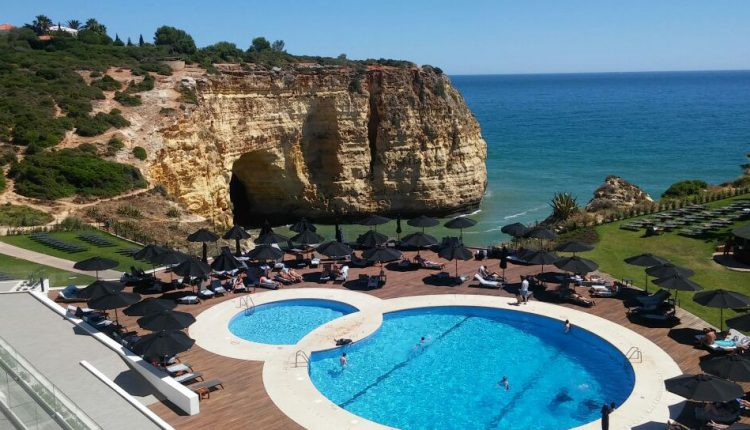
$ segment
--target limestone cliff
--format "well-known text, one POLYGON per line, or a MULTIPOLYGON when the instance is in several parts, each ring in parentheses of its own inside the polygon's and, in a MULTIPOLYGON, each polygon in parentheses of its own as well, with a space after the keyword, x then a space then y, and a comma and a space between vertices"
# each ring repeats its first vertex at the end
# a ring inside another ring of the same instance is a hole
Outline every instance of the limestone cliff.
POLYGON ((147 174, 153 183, 160 183, 191 210, 222 223, 231 223, 234 209, 238 220, 244 222, 268 220, 279 222, 302 216, 320 219, 342 215, 352 217, 371 212, 390 214, 447 213, 477 206, 486 187, 486 147, 477 122, 446 76, 428 68, 400 68, 374 67, 362 69, 297 65, 294 69, 244 70, 237 67, 226 68, 219 75, 208 75, 196 82, 197 105, 191 112, 160 132, 163 142, 150 163, 147 174))
POLYGON ((611 175, 606 178, 603 185, 596 189, 593 197, 586 206, 586 210, 590 212, 595 212, 608 209, 618 209, 629 208, 642 203, 653 201, 649 194, 640 189, 639 187, 617 176, 611 175))

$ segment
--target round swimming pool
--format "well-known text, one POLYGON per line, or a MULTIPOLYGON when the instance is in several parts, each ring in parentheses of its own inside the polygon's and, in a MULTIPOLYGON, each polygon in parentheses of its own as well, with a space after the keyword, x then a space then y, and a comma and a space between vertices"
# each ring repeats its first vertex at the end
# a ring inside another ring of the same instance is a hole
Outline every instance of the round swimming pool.
POLYGON ((313 353, 309 369, 311 378, 317 389, 339 406, 364 418, 389 426, 405 429, 439 428, 450 429, 473 428, 501 429, 508 428, 558 429, 575 427, 598 419, 603 402, 622 404, 631 393, 634 383, 634 374, 630 363, 615 347, 592 333, 575 327, 566 334, 560 321, 543 316, 508 310, 467 306, 421 308, 385 314, 383 323, 378 331, 366 339, 346 347, 313 353), (347 353, 348 365, 343 368, 338 360, 343 351, 347 353), (504 375, 508 377, 508 389, 498 383, 504 375))
POLYGON ((344 315, 359 311, 354 307, 337 301, 318 299, 293 299, 273 302, 256 306, 248 311, 242 311, 230 320, 229 325, 230 332, 239 337, 246 340, 259 343, 282 345, 290 345, 295 344, 308 333, 319 326, 344 315))

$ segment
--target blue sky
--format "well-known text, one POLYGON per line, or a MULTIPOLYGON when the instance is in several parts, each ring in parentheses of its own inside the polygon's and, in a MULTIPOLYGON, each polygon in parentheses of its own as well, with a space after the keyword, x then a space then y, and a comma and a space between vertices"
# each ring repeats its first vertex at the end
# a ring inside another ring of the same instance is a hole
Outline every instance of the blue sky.
POLYGON ((395 58, 439 66, 450 74, 533 73, 624 71, 750 69, 750 0, 713 1, 697 0, 463 0, 379 0, 375 1, 313 0, 220 1, 174 0, 39 0, 31 2, 4 0, 0 13, 0 21, 21 24, 31 21, 35 15, 43 13, 58 21, 95 17, 108 26, 110 33, 137 40, 139 34, 150 40, 156 27, 166 23, 187 30, 201 47, 225 39, 246 48, 254 36, 262 35, 272 40, 283 39, 290 53, 335 56, 344 52, 351 58, 395 58))

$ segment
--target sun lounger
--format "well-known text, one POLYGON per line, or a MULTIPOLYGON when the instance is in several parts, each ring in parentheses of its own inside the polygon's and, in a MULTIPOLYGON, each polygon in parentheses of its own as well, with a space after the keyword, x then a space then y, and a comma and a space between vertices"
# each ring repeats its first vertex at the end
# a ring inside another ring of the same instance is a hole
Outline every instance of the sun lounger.
POLYGON ((427 260, 421 260, 418 265, 422 268, 434 270, 442 270, 446 267, 444 263, 435 262, 427 260))
POLYGON ((69 285, 58 293, 56 300, 59 302, 68 303, 80 302, 84 302, 88 300, 86 299, 76 297, 79 290, 75 285, 69 285))
POLYGON ((327 281, 331 280, 332 276, 332 263, 324 263, 322 271, 319 280, 323 283, 327 282, 327 281))
POLYGON ((213 293, 220 296, 228 292, 227 291, 223 286, 222 287, 221 281, 217 280, 212 280, 211 284, 209 288, 213 293))
POLYGON ((610 287, 610 286, 599 284, 595 284, 590 286, 590 295, 596 297, 612 297, 616 296, 619 292, 619 288, 616 284, 610 287))
POLYGON ((668 290, 660 289, 651 295, 647 296, 641 296, 635 298, 640 303, 645 306, 663 303, 672 294, 668 290))
POLYGON ((335 281, 340 282, 346 282, 348 278, 348 273, 349 267, 347 266, 342 266, 338 275, 337 277, 336 275, 335 281))
POLYGON ((320 264, 320 258, 315 257, 311 259, 309 265, 312 268, 317 268, 320 264))
POLYGON ((645 320, 669 322, 677 320, 674 307, 670 305, 666 307, 662 305, 655 308, 645 306, 629 308, 627 312, 628 316, 636 317, 645 320))
POLYGON ((474 275, 474 279, 478 281, 480 287, 489 288, 499 288, 501 287, 501 283, 497 281, 493 281, 485 279, 478 273, 474 275))
POLYGON ((353 255, 352 253, 350 261, 351 266, 355 267, 359 267, 361 268, 366 267, 370 265, 370 263, 368 260, 357 257, 354 253, 353 255))
POLYGON ((187 295, 189 296, 184 296, 177 299, 177 303, 182 304, 196 304, 200 303, 200 298, 196 295, 187 295))
POLYGON ((175 374, 181 372, 192 372, 192 366, 188 363, 178 363, 165 367, 166 371, 171 374, 175 374))
POLYGON ((258 286, 270 289, 275 290, 279 288, 279 283, 269 279, 264 280, 258 283, 258 286))
POLYGON ((210 392, 214 389, 223 388, 223 382, 217 379, 212 379, 212 380, 200 382, 187 387, 189 388, 200 396, 201 399, 205 397, 210 397, 210 392))
POLYGON ((378 276, 370 276, 368 280, 367 287, 370 288, 378 288, 381 286, 380 283, 380 277, 378 276))
POLYGON ((175 381, 183 384, 200 379, 202 381, 203 379, 202 372, 188 372, 183 374, 176 376, 173 377, 175 381))

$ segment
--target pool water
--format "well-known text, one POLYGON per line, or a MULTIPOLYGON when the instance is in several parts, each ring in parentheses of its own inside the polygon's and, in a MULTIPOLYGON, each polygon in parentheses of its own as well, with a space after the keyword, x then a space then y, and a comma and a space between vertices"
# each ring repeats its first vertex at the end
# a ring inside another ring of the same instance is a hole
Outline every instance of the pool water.
POLYGON ((473 307, 434 307, 395 312, 385 315, 383 324, 377 332, 363 341, 342 348, 313 353, 309 373, 317 389, 339 406, 357 415, 382 424, 403 429, 561 429, 574 427, 599 419, 602 402, 622 404, 632 391, 634 376, 632 367, 624 356, 609 343, 587 331, 574 327, 570 333, 564 333, 561 322, 550 318, 508 310, 473 307), (343 369, 338 360, 342 352, 347 352, 348 366, 343 369), (497 384, 503 376, 508 376, 509 390, 497 384), (419 344, 422 336, 428 338, 424 344, 419 344))
POLYGON ((317 299, 295 299, 280 301, 259 305, 249 312, 240 312, 229 322, 229 330, 235 335, 246 340, 259 343, 282 345, 290 345, 295 344, 308 333, 318 327, 330 321, 350 313, 357 312, 355 307, 337 301, 317 299))

